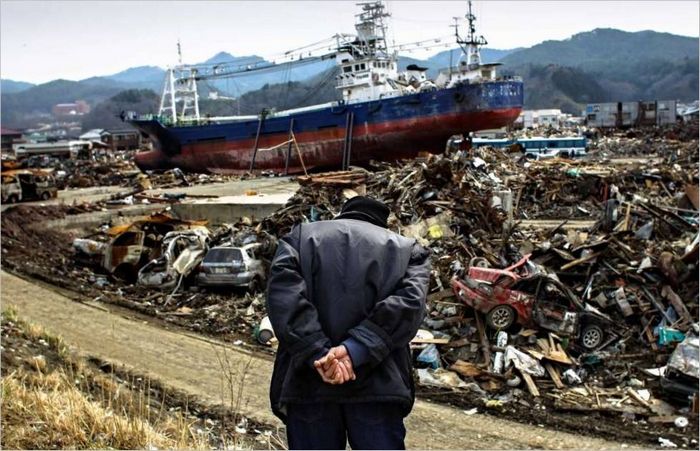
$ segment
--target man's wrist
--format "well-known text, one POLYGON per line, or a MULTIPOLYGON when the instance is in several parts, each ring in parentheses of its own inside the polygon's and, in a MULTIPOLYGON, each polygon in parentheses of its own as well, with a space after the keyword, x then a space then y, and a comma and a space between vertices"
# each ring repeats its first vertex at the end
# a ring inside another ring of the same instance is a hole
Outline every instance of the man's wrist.
POLYGON ((369 358, 369 351, 367 347, 352 336, 341 343, 346 349, 349 355, 353 365, 356 368, 367 362, 369 358))

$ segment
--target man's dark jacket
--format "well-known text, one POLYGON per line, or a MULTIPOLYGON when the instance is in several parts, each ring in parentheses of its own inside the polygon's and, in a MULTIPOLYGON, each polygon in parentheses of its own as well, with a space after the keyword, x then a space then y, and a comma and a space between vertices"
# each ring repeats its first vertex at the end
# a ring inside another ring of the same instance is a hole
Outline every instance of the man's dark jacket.
POLYGON ((272 379, 270 396, 273 410, 284 421, 287 403, 340 402, 396 402, 404 408, 404 416, 410 412, 414 399, 411 356, 408 344, 414 336, 425 314, 425 303, 430 271, 429 252, 412 240, 360 219, 335 219, 297 226, 281 240, 272 264, 268 287, 267 309, 279 343, 272 379), (330 348, 349 341, 354 344, 352 351, 348 345, 357 379, 341 385, 323 383, 312 362, 324 355, 330 348), (362 353, 353 351, 361 347, 362 353))

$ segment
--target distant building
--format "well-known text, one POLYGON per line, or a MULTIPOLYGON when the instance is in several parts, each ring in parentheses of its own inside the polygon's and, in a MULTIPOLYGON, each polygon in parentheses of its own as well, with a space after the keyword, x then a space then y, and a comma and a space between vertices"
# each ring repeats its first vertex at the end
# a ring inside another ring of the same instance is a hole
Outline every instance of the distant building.
POLYGON ((101 135, 104 131, 104 129, 92 129, 80 135, 79 138, 80 140, 91 141, 101 141, 102 138, 101 135))
POLYGON ((672 124, 676 122, 676 100, 660 100, 658 101, 618 102, 588 104, 585 111, 586 124, 591 127, 606 128, 624 128, 640 126, 663 125, 672 124))
POLYGON ((107 129, 100 132, 101 141, 107 145, 112 151, 127 150, 138 150, 141 144, 141 136, 139 132, 133 129, 107 129))
POLYGON ((544 109, 540 110, 535 111, 537 119, 537 125, 541 127, 546 127, 559 128, 563 119, 565 119, 565 115, 562 114, 561 110, 557 109, 544 109))
POLYGON ((11 153, 14 144, 19 143, 25 142, 23 138, 23 132, 15 130, 6 128, 0 128, 1 152, 4 153, 11 153))
POLYGON ((90 107, 84 100, 78 100, 73 103, 63 103, 57 104, 52 108, 52 112, 54 116, 69 116, 82 115, 86 114, 90 112, 90 107))
POLYGON ((523 110, 514 123, 514 128, 518 128, 531 129, 541 127, 549 127, 557 129, 566 123, 572 116, 568 114, 562 113, 560 109, 542 109, 538 110, 523 110))

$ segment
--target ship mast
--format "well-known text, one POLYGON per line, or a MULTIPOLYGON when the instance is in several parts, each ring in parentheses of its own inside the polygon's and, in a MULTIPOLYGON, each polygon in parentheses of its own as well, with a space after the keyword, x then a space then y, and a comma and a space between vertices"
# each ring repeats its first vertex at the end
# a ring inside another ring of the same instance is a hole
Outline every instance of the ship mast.
POLYGON ((468 31, 466 39, 462 39, 459 35, 456 23, 455 26, 455 33, 456 41, 460 46, 467 57, 467 70, 473 70, 477 68, 481 65, 479 47, 487 44, 487 42, 483 36, 476 34, 476 28, 475 24, 476 20, 476 16, 472 12, 472 2, 468 0, 468 13, 464 16, 468 21, 468 31))
POLYGON ((385 10, 384 4, 379 0, 374 2, 358 3, 357 5, 362 7, 362 12, 355 16, 359 19, 355 26, 360 49, 364 57, 387 56, 388 54, 386 40, 386 26, 383 19, 390 16, 385 10))
POLYGON ((199 98, 197 87, 197 80, 198 72, 197 68, 182 64, 182 54, 180 41, 178 39, 177 46, 178 59, 179 63, 177 66, 168 68, 162 92, 161 100, 159 108, 159 116, 169 118, 173 125, 184 122, 196 122, 200 121, 199 98), (178 104, 182 105, 178 115, 178 104))

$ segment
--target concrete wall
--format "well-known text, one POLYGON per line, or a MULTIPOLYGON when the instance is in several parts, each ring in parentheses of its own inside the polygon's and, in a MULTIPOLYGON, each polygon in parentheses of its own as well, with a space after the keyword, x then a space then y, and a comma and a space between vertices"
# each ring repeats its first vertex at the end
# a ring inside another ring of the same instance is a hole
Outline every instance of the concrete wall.
POLYGON ((284 206, 293 193, 289 193, 260 196, 232 196, 222 197, 208 201, 202 201, 194 203, 180 203, 172 205, 172 212, 181 219, 190 220, 199 220, 206 219, 211 224, 231 223, 239 221, 243 217, 259 220, 273 213, 284 206))

